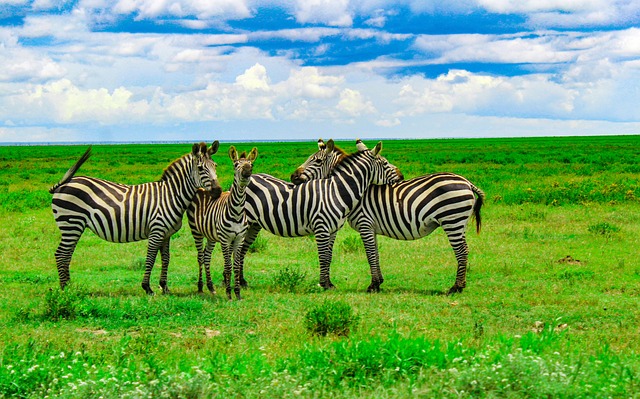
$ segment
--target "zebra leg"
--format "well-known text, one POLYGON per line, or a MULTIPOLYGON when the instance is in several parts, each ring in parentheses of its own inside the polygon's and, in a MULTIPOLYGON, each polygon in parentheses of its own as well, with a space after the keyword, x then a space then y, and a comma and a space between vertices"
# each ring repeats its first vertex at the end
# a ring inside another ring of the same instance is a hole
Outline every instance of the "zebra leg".
POLYGON ((247 253, 251 245, 255 240, 260 232, 261 228, 259 224, 255 223, 250 225, 247 231, 242 245, 240 251, 237 252, 235 256, 234 262, 239 264, 239 279, 241 287, 246 288, 248 285, 244 277, 244 260, 247 253))
POLYGON ((167 285, 168 268, 170 260, 170 236, 164 239, 161 247, 160 247, 162 266, 161 270, 161 274, 159 284, 162 289, 163 294, 168 294, 170 291, 167 285))
POLYGON ((205 267, 207 287, 211 294, 217 294, 213 284, 210 271, 210 267, 212 252, 215 245, 215 241, 207 240, 207 244, 204 250, 203 257, 203 263, 205 267))
POLYGON ((231 291, 230 281, 231 277, 231 260, 232 250, 230 245, 221 245, 224 258, 224 262, 223 281, 225 287, 228 300, 232 300, 231 291))
POLYGON ((199 270, 198 277, 198 292, 201 293, 203 292, 203 287, 202 272, 204 261, 203 237, 203 236, 192 229, 192 233, 197 251, 197 258, 199 270))
POLYGON ((63 233, 60 243, 55 253, 56 264, 59 277, 59 284, 62 291, 70 280, 69 267, 71 259, 77 244, 83 231, 80 231, 79 234, 76 232, 72 234, 70 233, 63 233))
POLYGON ((325 289, 334 289, 335 287, 330 279, 330 266, 332 259, 332 251, 337 232, 330 233, 325 231, 321 231, 319 232, 315 232, 317 246, 320 266, 320 286, 325 289))
POLYGON ((238 253, 240 252, 241 248, 237 248, 234 252, 234 263, 233 267, 234 275, 234 290, 236 297, 237 300, 242 300, 240 292, 241 290, 240 274, 240 270, 242 265, 237 261, 238 253))
POLYGON ((447 296, 456 293, 461 293, 466 286, 466 278, 468 258, 468 248, 464 233, 460 234, 459 232, 452 232, 445 230, 449 239, 451 245, 455 254, 458 265, 455 284, 449 289, 447 296))
POLYGON ((163 241, 161 238, 154 236, 150 236, 148 242, 147 255, 145 263, 145 271, 142 283, 142 287, 148 295, 154 295, 154 293, 150 286, 150 276, 159 250, 163 243, 163 241))
POLYGON ((380 285, 384 282, 379 263, 379 254, 377 244, 377 238, 373 228, 368 227, 360 228, 360 235, 365 249, 368 262, 369 263, 372 280, 370 285, 367 289, 367 292, 380 292, 380 285))

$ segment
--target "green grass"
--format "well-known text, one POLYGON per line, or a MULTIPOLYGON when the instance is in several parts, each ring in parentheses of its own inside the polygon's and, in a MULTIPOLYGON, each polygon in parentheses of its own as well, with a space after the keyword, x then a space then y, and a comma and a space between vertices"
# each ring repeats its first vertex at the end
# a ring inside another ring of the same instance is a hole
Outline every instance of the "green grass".
MULTIPOLYGON (((406 242, 379 237, 384 283, 380 294, 365 293, 370 281, 368 265, 357 233, 347 227, 337 234, 331 273, 337 290, 325 292, 316 287, 319 275, 315 242, 309 238, 285 239, 261 233, 259 245, 247 256, 245 275, 251 287, 242 293, 245 300, 229 302, 223 295, 197 294, 197 264, 195 246, 186 227, 173 237, 169 281, 172 294, 147 297, 140 286, 146 243, 110 244, 87 231, 78 246, 71 265, 71 286, 60 292, 53 254, 60 236, 51 214, 48 190, 84 151, 85 147, 0 147, 0 397, 207 397, 224 396, 248 398, 327 397, 413 398, 418 397, 558 397, 563 398, 640 397, 640 311, 640 268, 637 257, 640 241, 639 136, 589 138, 385 141, 383 154, 409 178, 424 173, 449 170, 467 177, 487 193, 482 234, 469 233, 470 265, 465 292, 449 297, 444 295, 455 280, 455 257, 441 229, 422 240, 406 242), (337 315, 358 318, 347 334, 330 333, 322 337, 309 328, 309 314, 317 324, 337 315)), ((130 145, 122 146, 94 146, 93 156, 79 173, 134 184, 159 178, 166 164, 190 150, 190 145, 130 145)), ((315 148, 315 142, 301 143, 260 143, 255 170, 286 178, 315 148)), ((232 182, 232 167, 224 143, 216 160, 223 188, 232 182)), ((221 287, 222 256, 217 247, 212 260, 214 284, 221 287)), ((341 147, 353 151, 354 143, 340 142, 341 147)), ((152 274, 154 285, 159 277, 159 263, 152 274)))

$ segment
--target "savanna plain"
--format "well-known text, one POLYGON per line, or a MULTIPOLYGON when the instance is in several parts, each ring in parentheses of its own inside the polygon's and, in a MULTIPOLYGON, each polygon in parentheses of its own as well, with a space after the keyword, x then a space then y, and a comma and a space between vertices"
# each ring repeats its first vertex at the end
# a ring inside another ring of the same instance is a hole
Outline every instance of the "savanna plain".
MULTIPOLYGON (((0 155, 0 397, 125 398, 189 398, 212 397, 247 398, 440 398, 466 397, 535 398, 640 398, 640 136, 518 139, 384 140, 382 154, 409 178, 434 172, 453 172, 466 177, 486 193, 480 235, 472 221, 467 232, 470 251, 466 290, 460 294, 445 295, 455 281, 456 260, 442 229, 417 242, 378 238, 384 280, 381 293, 366 293, 371 276, 359 235, 346 225, 337 235, 331 272, 336 289, 328 292, 318 288, 318 262, 314 238, 281 238, 262 232, 246 260, 245 275, 249 285, 240 301, 228 301, 221 286, 222 256, 217 245, 211 265, 218 294, 197 293, 198 268, 195 248, 187 222, 171 241, 170 294, 148 297, 140 287, 147 243, 109 244, 86 230, 71 261, 71 284, 60 292, 54 256, 60 236, 51 212, 49 189, 85 151, 86 146, 2 146, 0 155)), ((138 144, 134 145, 93 145, 93 155, 77 173, 129 184, 158 180, 165 166, 191 149, 191 144, 138 144)), ((233 178, 232 164, 225 151, 233 144, 241 151, 257 146, 260 153, 253 170, 285 179, 317 148, 314 141, 294 143, 222 143, 215 158, 222 187, 229 188, 233 178)), ((355 141, 336 143, 348 152, 355 151, 355 141)), ((152 275, 152 285, 158 285, 159 260, 152 275)), ((217 137, 202 137, 209 143, 217 137)))

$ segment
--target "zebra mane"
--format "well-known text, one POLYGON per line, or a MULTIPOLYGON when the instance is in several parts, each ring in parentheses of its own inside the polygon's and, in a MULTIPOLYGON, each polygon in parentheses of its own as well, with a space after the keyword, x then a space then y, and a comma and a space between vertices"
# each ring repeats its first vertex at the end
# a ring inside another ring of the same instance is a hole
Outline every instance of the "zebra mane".
POLYGON ((348 154, 342 149, 336 146, 334 146, 333 152, 335 153, 339 153, 339 156, 338 161, 336 164, 336 165, 340 163, 348 154))
POLYGON ((170 177, 171 173, 171 172, 180 167, 180 165, 184 163, 186 158, 188 157, 192 154, 190 153, 184 155, 170 163, 167 167, 164 168, 160 181, 165 181, 170 177))
POLYGON ((338 160, 327 176, 328 177, 335 175, 336 171, 340 166, 340 165, 348 163, 350 160, 355 158, 359 156, 365 152, 363 151, 357 151, 353 153, 349 154, 348 154, 342 150, 335 147, 334 151, 338 150, 341 154, 338 160))

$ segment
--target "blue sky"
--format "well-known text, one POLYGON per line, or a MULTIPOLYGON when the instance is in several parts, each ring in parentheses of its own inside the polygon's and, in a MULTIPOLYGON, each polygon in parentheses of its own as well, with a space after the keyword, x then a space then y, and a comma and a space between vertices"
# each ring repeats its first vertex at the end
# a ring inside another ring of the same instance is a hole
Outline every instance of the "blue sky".
POLYGON ((331 0, 87 0, 65 1, 41 0, 0 0, 0 142, 234 140, 393 138, 482 137, 616 134, 640 134, 640 2, 633 0, 472 0, 441 1, 331 0))

